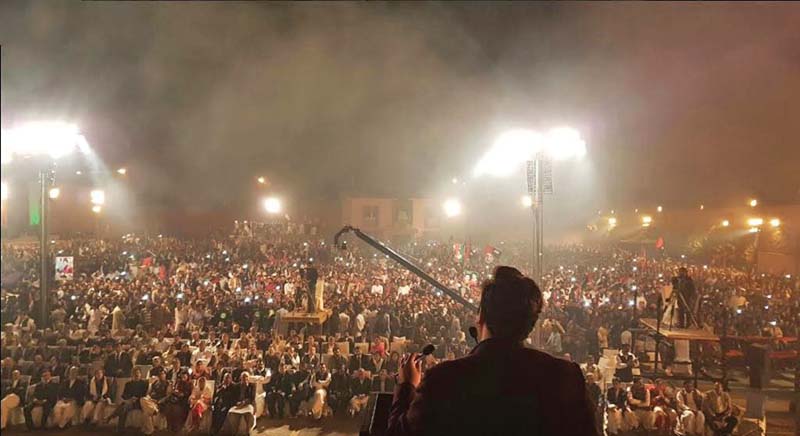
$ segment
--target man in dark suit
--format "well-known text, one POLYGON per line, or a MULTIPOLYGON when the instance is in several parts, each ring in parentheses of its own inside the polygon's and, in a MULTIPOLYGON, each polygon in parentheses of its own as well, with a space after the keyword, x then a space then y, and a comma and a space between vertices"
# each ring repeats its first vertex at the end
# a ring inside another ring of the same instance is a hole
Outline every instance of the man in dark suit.
POLYGON ((293 387, 292 381, 289 375, 287 374, 285 365, 280 364, 276 373, 272 374, 270 381, 263 387, 266 394, 266 401, 270 417, 282 419, 284 414, 285 404, 285 400, 291 395, 293 387))
POLYGON ((104 368, 105 374, 111 377, 130 377, 133 364, 131 357, 127 352, 123 351, 120 344, 117 344, 114 352, 109 354, 105 361, 104 368))
POLYGON ((34 430, 34 425, 32 415, 33 408, 42 407, 41 429, 46 425, 47 419, 56 403, 59 389, 59 385, 53 381, 49 370, 46 369, 42 371, 41 380, 35 387, 33 393, 33 397, 23 409, 26 423, 29 430, 34 430))
POLYGON ((106 422, 118 416, 117 431, 121 433, 124 429, 127 415, 130 411, 137 409, 141 409, 140 399, 146 396, 149 386, 147 381, 142 379, 141 369, 137 367, 133 370, 132 379, 125 384, 121 398, 123 400, 117 407, 112 414, 106 418, 106 422))
POLYGON ((678 271, 678 276, 672 278, 671 282, 673 287, 673 291, 676 295, 672 298, 678 298, 679 317, 678 321, 678 328, 689 328, 693 322, 694 318, 692 315, 694 311, 696 291, 693 280, 688 274, 687 268, 681 267, 678 271))
POLYGON ((393 392, 395 387, 395 383, 393 378, 389 377, 387 369, 385 368, 380 370, 379 374, 373 377, 371 392, 393 392))
POLYGON ((542 305, 541 293, 536 283, 513 268, 500 266, 495 270, 493 279, 483 285, 478 322, 480 342, 470 354, 464 358, 443 362, 427 371, 423 381, 421 371, 422 364, 415 353, 405 359, 399 372, 388 427, 388 435, 457 434, 462 436, 477 435, 533 435, 594 436, 598 434, 594 424, 594 412, 588 399, 581 371, 578 365, 523 346, 523 342, 534 326, 542 305))
POLYGON ((2 421, 2 425, 0 425, 0 430, 5 429, 12 410, 19 406, 24 399, 28 386, 28 382, 23 382, 21 374, 19 370, 15 369, 10 374, 10 379, 2 379, 2 401, 0 404, 0 418, 2 421))
POLYGON ((212 410, 212 423, 211 434, 215 435, 219 432, 223 425, 227 416, 228 412, 236 403, 239 392, 237 385, 233 383, 232 374, 226 372, 222 379, 221 386, 216 389, 212 410))
POLYGON ((59 389, 58 400, 53 410, 54 422, 60 428, 65 428, 72 420, 75 415, 79 413, 84 404, 87 391, 85 381, 78 378, 78 368, 74 366, 69 369, 67 378, 63 380, 59 389))
POLYGON ((352 374, 356 373, 359 369, 367 367, 368 363, 368 358, 363 354, 359 348, 355 348, 354 352, 352 356, 350 356, 348 367, 350 373, 352 374))

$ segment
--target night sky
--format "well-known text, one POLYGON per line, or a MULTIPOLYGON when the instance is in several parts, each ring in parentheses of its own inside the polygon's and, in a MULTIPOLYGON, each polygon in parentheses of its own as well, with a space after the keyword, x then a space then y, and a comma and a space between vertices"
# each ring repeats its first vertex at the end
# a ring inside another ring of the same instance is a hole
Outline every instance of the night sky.
MULTIPOLYGON (((681 207, 696 204, 739 204, 751 195, 772 203, 800 202, 800 4, 786 3, 456 3, 333 3, 325 4, 2 1, 0 5, 0 40, 2 44, 2 127, 33 119, 66 119, 78 124, 95 150, 112 166, 129 166, 137 194, 147 201, 182 206, 222 207, 240 192, 254 189, 255 176, 265 174, 281 189, 299 195, 334 197, 349 191, 433 196, 455 176, 464 177, 500 132, 512 127, 541 129, 568 124, 583 132, 592 169, 590 208, 660 203, 681 207)), ((565 167, 558 173, 562 181, 583 176, 565 167)))

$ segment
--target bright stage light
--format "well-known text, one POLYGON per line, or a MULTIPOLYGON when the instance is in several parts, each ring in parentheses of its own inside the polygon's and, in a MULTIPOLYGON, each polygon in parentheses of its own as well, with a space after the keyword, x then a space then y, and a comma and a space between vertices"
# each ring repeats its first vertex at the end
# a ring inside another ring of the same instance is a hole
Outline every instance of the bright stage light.
POLYGON ((93 205, 91 209, 93 213, 98 214, 102 211, 102 206, 98 205, 93 205))
POLYGON ((617 225, 617 219, 614 217, 610 217, 608 220, 608 222, 609 226, 614 227, 617 225))
POLYGON ((641 217, 642 225, 644 227, 648 227, 651 225, 652 221, 652 217, 648 215, 645 215, 641 217))
POLYGON ((549 157, 555 160, 564 160, 583 157, 586 153, 586 146, 578 131, 567 127, 559 127, 550 130, 544 135, 535 131, 524 129, 516 129, 508 131, 499 136, 491 148, 480 160, 474 170, 474 175, 478 176, 486 174, 498 177, 505 177, 510 175, 522 164, 533 159, 537 153, 544 153, 549 157))
POLYGON ((758 227, 751 227, 750 229, 749 227, 749 232, 751 233, 755 233, 759 231, 758 227))
POLYGON ((282 209, 282 205, 280 199, 273 197, 269 197, 263 200, 263 206, 266 212, 270 214, 276 214, 280 213, 282 209))
POLYGON ((443 209, 447 217, 455 217, 461 214, 462 210, 461 204, 459 200, 455 198, 451 198, 446 200, 443 204, 443 209))
POLYGON ((9 190, 7 182, 3 181, 1 187, 1 195, 2 201, 6 201, 8 199, 9 195, 9 190))
POLYGON ((458 178, 454 178, 456 177, 452 178, 451 182, 453 183, 451 184, 458 184, 458 180, 459 182, 458 178))
POLYGON ((702 203, 700 206, 700 210, 704 210, 704 206, 702 203))
POLYGON ((657 212, 661 213, 662 211, 663 213, 663 207, 659 205, 657 208, 657 212))
POLYGON ((127 171, 127 169, 123 167, 118 169, 117 168, 117 173, 121 175, 126 175, 127 171))
POLYGON ((257 182, 260 184, 265 184, 266 182, 266 178, 262 176, 260 176, 257 178, 257 182))
POLYGON ((749 202, 750 207, 755 207, 759 204, 758 203, 757 199, 751 199, 749 202))
POLYGON ((583 157, 586 153, 586 148, 585 141, 580 137, 580 133, 575 129, 567 127, 559 127, 551 130, 546 134, 545 149, 546 153, 555 160, 566 160, 574 157, 579 158, 583 157))
POLYGON ((723 227, 728 227, 730 224, 729 220, 725 219, 726 220, 723 220, 721 224, 722 224, 723 227))
POLYGON ((25 157, 40 155, 47 155, 54 159, 60 158, 76 151, 80 151, 85 154, 89 152, 89 147, 87 141, 74 124, 59 122, 31 122, 12 129, 2 130, 2 163, 6 164, 12 161, 15 155, 25 157))
POLYGON ((512 173, 523 163, 533 158, 534 154, 542 148, 543 137, 538 133, 530 130, 520 129, 516 129, 504 133, 498 137, 492 147, 481 159, 478 163, 474 171, 475 176, 486 174, 498 177, 506 177, 512 173))
POLYGON ((764 222, 763 218, 749 218, 747 221, 747 225, 753 227, 761 226, 764 222))
POLYGON ((102 206, 105 202, 105 194, 103 190, 102 190, 96 189, 98 190, 91 190, 90 195, 91 203, 98 206, 102 206))
POLYGON ((779 227, 781 223, 780 219, 776 218, 774 218, 769 221, 769 222, 772 227, 775 228, 779 227))
POLYGON ((56 187, 49 189, 49 198, 52 199, 56 199, 59 197, 60 193, 60 188, 56 187))
POLYGON ((523 207, 528 208, 532 207, 533 203, 533 198, 529 195, 523 195, 521 199, 521 203, 523 207))

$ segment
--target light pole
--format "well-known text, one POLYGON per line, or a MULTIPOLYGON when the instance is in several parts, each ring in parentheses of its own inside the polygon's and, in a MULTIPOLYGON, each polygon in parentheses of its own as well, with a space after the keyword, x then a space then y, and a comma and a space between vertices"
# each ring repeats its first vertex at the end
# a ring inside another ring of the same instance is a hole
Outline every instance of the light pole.
POLYGON ((474 171, 475 176, 486 174, 498 177, 506 177, 514 173, 525 162, 528 190, 532 205, 532 266, 534 279, 540 282, 543 272, 544 220, 543 208, 544 194, 553 194, 552 162, 584 157, 586 153, 586 146, 578 131, 565 127, 558 127, 543 133, 522 129, 512 130, 500 135, 491 148, 479 161, 474 171))
POLYGON ((75 125, 61 122, 32 122, 7 130, 2 130, 2 164, 9 164, 15 156, 26 157, 45 157, 45 164, 39 169, 38 180, 40 187, 40 226, 39 230, 40 256, 40 325, 45 328, 49 319, 48 300, 48 285, 50 269, 49 261, 48 205, 50 198, 49 188, 53 185, 55 177, 53 162, 60 158, 78 151, 85 154, 89 152, 88 143, 75 125))

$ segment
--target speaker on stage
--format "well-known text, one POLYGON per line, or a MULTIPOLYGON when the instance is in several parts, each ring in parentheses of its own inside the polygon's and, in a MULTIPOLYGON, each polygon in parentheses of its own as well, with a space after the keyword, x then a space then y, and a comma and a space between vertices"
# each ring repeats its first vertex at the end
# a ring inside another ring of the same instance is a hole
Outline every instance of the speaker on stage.
POLYGON ((750 344, 746 351, 746 362, 749 368, 750 388, 761 389, 767 386, 770 379, 771 367, 769 359, 769 349, 766 345, 760 344, 750 344))

